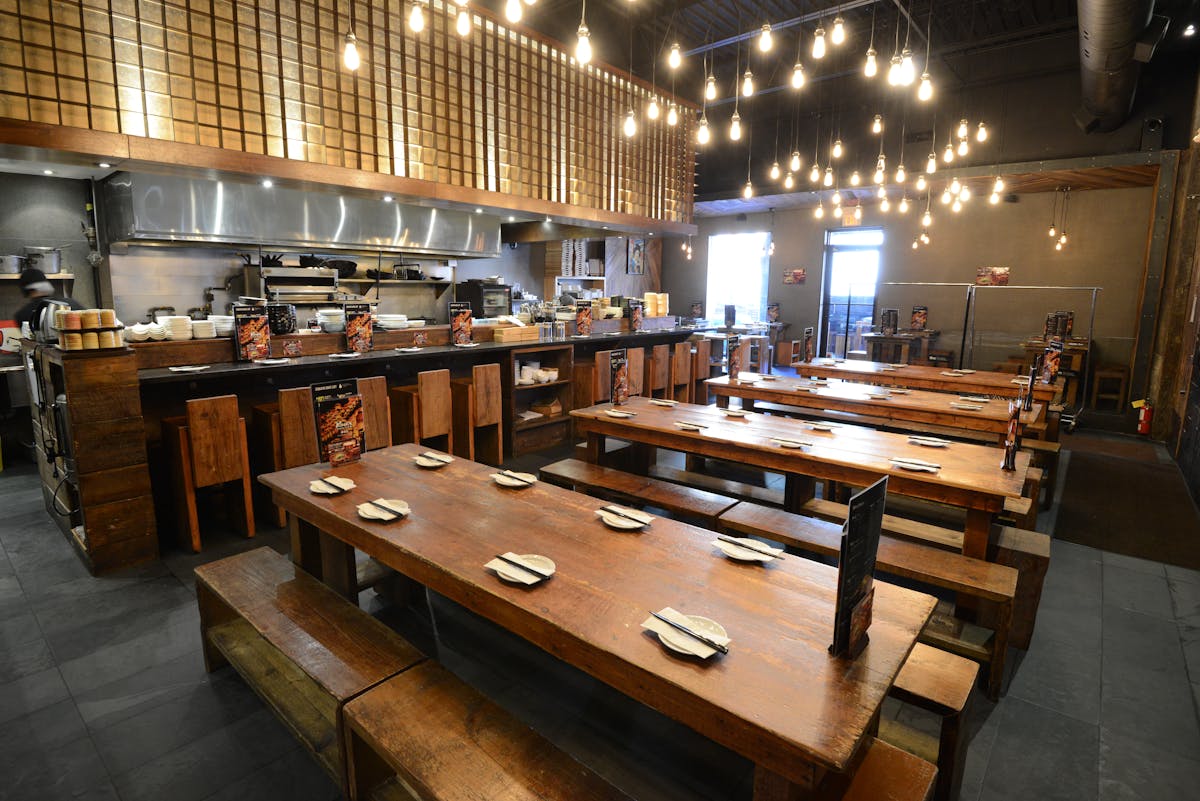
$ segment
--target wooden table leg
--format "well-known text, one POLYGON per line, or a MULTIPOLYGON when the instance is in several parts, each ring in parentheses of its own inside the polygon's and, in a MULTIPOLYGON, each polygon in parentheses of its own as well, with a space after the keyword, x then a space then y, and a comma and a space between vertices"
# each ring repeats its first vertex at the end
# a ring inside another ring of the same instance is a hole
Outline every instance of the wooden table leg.
POLYGON ((975 509, 967 509, 964 533, 963 555, 980 559, 986 559, 988 545, 993 518, 993 514, 985 510, 975 509))
POLYGON ((742 408, 747 411, 753 411, 755 400, 748 398, 742 398, 742 408))
POLYGON ((322 581, 338 593, 357 605, 357 574, 354 551, 351 546, 321 531, 319 535, 319 547, 322 570, 322 581))
POLYGON ((638 475, 647 475, 651 466, 656 460, 657 448, 653 446, 637 442, 630 442, 630 448, 631 456, 630 471, 638 475))
POLYGON ((818 771, 815 766, 809 766, 812 773, 810 781, 805 785, 798 784, 787 779, 760 765, 756 765, 754 774, 753 801, 803 801, 816 798, 816 790, 822 771, 818 771))
POLYGON ((715 396, 715 405, 719 408, 723 409, 728 408, 729 404, 729 396, 719 394, 715 396))
POLYGON ((784 505, 787 512, 800 513, 804 504, 815 496, 816 481, 812 477, 795 474, 785 474, 785 488, 784 505))
POLYGON ((291 549, 291 559, 296 566, 318 579, 322 578, 322 568, 320 548, 320 532, 315 527, 293 514, 288 514, 291 549))
POLYGON ((588 432, 587 437, 585 458, 588 463, 593 464, 599 464, 604 453, 605 445, 605 435, 594 432, 588 432))

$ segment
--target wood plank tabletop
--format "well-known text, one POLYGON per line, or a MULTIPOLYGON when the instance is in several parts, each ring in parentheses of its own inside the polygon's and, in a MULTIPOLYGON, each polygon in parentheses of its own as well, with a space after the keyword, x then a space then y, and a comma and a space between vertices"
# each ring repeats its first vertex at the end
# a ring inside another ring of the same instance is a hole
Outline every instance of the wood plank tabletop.
MULTIPOLYGON (((976 371, 959 375, 944 375, 953 371, 944 367, 921 365, 903 365, 861 360, 834 361, 826 359, 819 359, 810 363, 798 362, 791 364, 799 376, 824 378, 873 384, 880 386, 900 387, 966 394, 979 394, 1015 398, 1026 384, 1017 382, 1022 378, 1011 373, 976 371)), ((1060 376, 1054 384, 1034 383, 1034 397, 1037 402, 1050 403, 1062 394, 1063 380, 1060 376)))
MULTIPOLYGON (((885 387, 841 381, 817 385, 804 378, 778 377, 774 380, 764 380, 756 374, 754 381, 732 381, 728 375, 706 381, 710 391, 718 398, 738 397, 744 400, 770 402, 818 410, 825 409, 865 415, 883 419, 952 427, 970 431, 982 431, 1000 435, 1008 429, 1008 403, 1002 399, 973 403, 945 393, 913 389, 899 395, 885 387), (867 393, 877 391, 890 393, 885 397, 873 397, 867 393), (977 405, 979 409, 957 408, 954 404, 977 405)), ((1034 403, 1031 411, 1022 413, 1020 419, 1022 427, 1043 425, 1045 404, 1034 403)))
POLYGON ((365 454, 360 462, 335 469, 315 464, 259 477, 273 491, 274 501, 310 524, 489 619, 622 692, 754 761, 759 767, 802 786, 811 786, 824 770, 849 771, 874 716, 934 606, 931 596, 877 582, 870 644, 856 660, 834 659, 827 650, 832 634, 837 569, 789 555, 763 566, 731 562, 710 544, 714 533, 660 517, 638 534, 608 530, 595 515, 602 501, 540 482, 523 489, 504 489, 489 480, 495 470, 460 458, 436 471, 418 469, 411 459, 425 448, 404 445, 365 454), (731 636, 730 653, 706 661, 674 655, 639 626, 651 610, 667 607, 717 620, 731 636), (557 564, 554 577, 533 587, 505 583, 483 565, 499 553, 510 551, 546 555, 557 564), (391 524, 359 519, 356 505, 379 497, 404 500, 413 508, 410 517, 391 524), (309 481, 331 475, 353 479, 358 488, 336 498, 312 494, 309 481))

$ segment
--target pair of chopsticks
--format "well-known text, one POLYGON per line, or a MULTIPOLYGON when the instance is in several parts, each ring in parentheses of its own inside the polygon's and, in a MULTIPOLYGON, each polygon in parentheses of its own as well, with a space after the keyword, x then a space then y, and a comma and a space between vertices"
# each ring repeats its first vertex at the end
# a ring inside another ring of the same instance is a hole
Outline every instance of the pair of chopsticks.
POLYGON ((332 489, 336 495, 344 494, 349 491, 349 490, 320 477, 315 480, 332 489))
POLYGON ((902 463, 915 465, 923 467, 934 468, 940 469, 942 465, 935 463, 927 462, 922 460, 904 457, 891 457, 889 461, 896 463, 902 463))
POLYGON ((600 511, 609 513, 640 524, 644 526, 649 525, 651 521, 631 514, 615 506, 610 505, 602 507, 600 511))
POLYGON ((393 515, 392 519, 384 522, 391 522, 391 520, 399 519, 404 517, 406 514, 387 505, 371 500, 367 500, 366 503, 380 510, 393 515))
POLYGON ((526 486, 531 486, 534 482, 528 480, 508 469, 501 471, 502 475, 526 486))
POLYGON ((717 538, 722 541, 732 544, 738 547, 774 558, 778 558, 783 555, 767 549, 766 546, 761 546, 754 544, 723 534, 718 534, 717 538))
POLYGON ((693 630, 662 615, 657 612, 651 611, 650 614, 657 619, 685 634, 723 654, 728 654, 728 647, 716 642, 708 637, 693 630))
POLYGON ((511 559, 502 554, 496 554, 495 558, 499 559, 508 564, 544 579, 550 578, 554 574, 545 572, 539 569, 521 562, 511 559))
POLYGON ((453 461, 452 457, 442 454, 430 451, 419 454, 420 456, 429 459, 447 464, 451 463, 453 461))

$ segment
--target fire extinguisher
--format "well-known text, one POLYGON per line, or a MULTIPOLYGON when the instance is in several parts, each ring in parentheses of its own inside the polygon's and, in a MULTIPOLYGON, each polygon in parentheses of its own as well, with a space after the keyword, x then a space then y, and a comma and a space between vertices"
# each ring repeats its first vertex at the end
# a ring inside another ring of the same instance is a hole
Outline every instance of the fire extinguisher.
POLYGON ((1132 406, 1138 410, 1137 425, 1137 433, 1140 435, 1150 435, 1154 411, 1152 404, 1147 400, 1140 400, 1133 402, 1132 406))

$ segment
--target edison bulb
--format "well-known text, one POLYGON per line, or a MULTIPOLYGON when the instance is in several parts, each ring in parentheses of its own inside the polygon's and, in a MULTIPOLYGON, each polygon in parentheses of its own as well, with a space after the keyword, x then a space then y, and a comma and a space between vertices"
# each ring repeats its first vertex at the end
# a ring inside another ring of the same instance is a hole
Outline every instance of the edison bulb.
POLYGON ((842 157, 844 150, 841 139, 837 139, 834 143, 831 152, 832 158, 839 159, 842 157))
MULTIPOLYGON (((921 240, 923 244, 928 245, 931 241, 929 236, 928 236, 927 232, 923 231, 920 236, 920 240, 921 240)), ((690 247, 689 252, 690 254, 690 247)))
POLYGON ((811 183, 817 183, 820 179, 820 171, 818 165, 814 164, 810 171, 809 178, 811 183))
POLYGON ((872 133, 877 134, 882 133, 883 125, 882 116, 877 113, 874 117, 871 129, 872 133))
POLYGON ((919 245, 918 239, 914 239, 911 246, 913 250, 914 250, 918 249, 919 245))
POLYGON ((969 134, 968 121, 964 118, 960 120, 960 121, 956 130, 956 134, 959 139, 965 139, 969 134))
POLYGON ((915 79, 915 69, 913 59, 913 55, 910 49, 906 47, 902 52, 899 80, 899 84, 906 86, 911 86, 915 79))
POLYGON ((423 31, 425 27, 425 18, 423 8, 423 3, 418 0, 418 2, 414 2, 408 19, 408 24, 411 31, 415 33, 419 33, 423 31))
POLYGON ((744 75, 741 89, 743 96, 749 97, 754 94, 754 87, 753 78, 751 70, 747 69, 744 75))
POLYGON ((516 23, 521 20, 523 11, 521 0, 507 0, 505 7, 505 14, 506 18, 509 22, 516 23))
POLYGON ((895 175, 895 181, 898 183, 905 183, 907 175, 904 165, 900 165, 897 169, 895 175))
POLYGON ((857 221, 862 219, 862 208, 861 204, 855 206, 854 211, 854 217, 857 221))
POLYGON ((885 177, 882 167, 878 167, 873 175, 873 182, 877 184, 883 184, 885 177))
POLYGON ((909 203, 906 195, 902 197, 902 198, 898 206, 898 211, 903 214, 907 213, 909 209, 909 203))
POLYGON ((710 74, 706 80, 704 94, 705 100, 715 100, 717 96, 717 89, 715 77, 710 74))
POLYGON ((778 180, 781 174, 781 170, 778 161, 774 161, 769 171, 769 176, 771 180, 778 180))
POLYGON ((1057 235, 1057 231, 1056 227, 1053 222, 1049 228, 1048 232, 1048 236, 1052 238, 1057 235))
POLYGON ((988 137, 988 130, 984 122, 982 120, 978 125, 976 132, 976 138, 977 142, 982 143, 986 141, 988 137))
POLYGON ((959 199, 964 203, 970 200, 972 195, 971 191, 969 187, 964 185, 961 189, 959 195, 959 199))
POLYGON ((963 138, 959 143, 957 147, 957 154, 962 157, 965 157, 969 152, 969 146, 967 140, 963 138))
POLYGON ((740 140, 742 132, 741 128, 740 115, 736 110, 731 117, 730 134, 731 140, 736 141, 740 140))
POLYGON ((842 208, 839 206, 835 206, 832 213, 834 218, 841 218, 843 214, 842 208))
POLYGON ((700 120, 696 135, 697 143, 701 145, 706 145, 710 140, 711 136, 707 120, 705 116, 702 116, 700 120))
POLYGON ((748 180, 744 186, 742 194, 745 199, 749 199, 753 197, 754 192, 753 187, 751 181, 748 180))
POLYGON ((814 211, 814 217, 818 219, 823 218, 825 213, 823 205, 819 204, 814 211))
POLYGON ((887 192, 886 187, 882 186, 878 187, 877 193, 877 197, 884 200, 887 196, 887 192))
POLYGON ((628 138, 635 136, 637 132, 637 124, 635 114, 633 110, 630 110, 624 122, 623 129, 624 135, 628 138))
POLYGON ((343 53, 343 61, 345 68, 351 71, 355 71, 361 66, 361 61, 356 42, 356 37, 352 30, 346 35, 343 53))
POLYGON ((952 179, 952 180, 949 186, 949 190, 952 194, 957 195, 961 191, 962 187, 961 183, 957 177, 952 179))
POLYGON ((830 201, 836 206, 842 206, 842 197, 838 191, 835 191, 830 201))
POLYGON ((999 194, 994 191, 989 197, 989 204, 995 205, 999 203, 1001 198, 999 194))
POLYGON ((877 73, 878 69, 877 60, 877 54, 874 48, 870 47, 867 52, 864 67, 864 75, 869 78, 873 78, 877 73))
POLYGON ((812 49, 812 57, 815 59, 820 59, 824 57, 826 51, 825 32, 824 27, 818 27, 815 32, 815 36, 812 49))
POLYGON ((947 144, 942 157, 944 163, 948 164, 953 162, 954 158, 954 149, 952 144, 948 143, 947 144))
POLYGON ((926 173, 931 174, 936 173, 937 167, 937 162, 936 153, 932 152, 929 155, 926 166, 926 173))
POLYGON ((791 78, 791 84, 794 89, 800 89, 805 85, 806 79, 803 65, 799 62, 796 62, 794 66, 791 78))
POLYGON ((886 196, 881 199, 879 209, 880 207, 880 211, 885 213, 890 210, 890 202, 886 196))
POLYGON ((918 192, 922 192, 926 189, 927 185, 927 181, 924 174, 920 174, 917 179, 915 183, 915 187, 918 192))
POLYGON ((835 18, 830 37, 832 44, 836 45, 840 45, 844 43, 846 38, 845 25, 844 20, 840 15, 835 18))
POLYGON ((578 63, 582 65, 589 63, 592 57, 592 48, 590 42, 590 33, 586 24, 581 23, 577 32, 578 37, 575 49, 575 57, 578 63))
POLYGON ((859 186, 861 182, 861 178, 859 173, 856 169, 852 174, 850 178, 850 184, 853 186, 859 186))
POLYGON ((917 95, 919 100, 923 102, 929 101, 933 96, 933 87, 930 76, 928 72, 924 72, 921 77, 917 95))
POLYGON ((771 28, 769 24, 764 24, 761 29, 761 32, 758 43, 761 52, 768 52, 772 49, 773 43, 771 28))
POLYGON ((669 107, 667 115, 667 122, 668 126, 673 127, 677 125, 678 121, 678 112, 675 105, 672 103, 669 107))
POLYGON ((1055 249, 1056 251, 1060 251, 1064 248, 1061 242, 1059 242, 1055 244, 1055 249))
POLYGON ((955 213, 961 212, 962 207, 962 202, 958 199, 956 197, 951 205, 951 210, 955 213))
POLYGON ((793 151, 790 158, 789 169, 793 172, 799 172, 802 162, 799 151, 793 151))
POLYGON ((458 14, 456 22, 456 31, 461 37, 465 37, 470 34, 471 28, 471 20, 469 11, 462 9, 458 14))
POLYGON ((996 194, 1002 193, 1006 187, 1006 185, 1002 178, 998 176, 995 180, 993 187, 993 193, 996 194))
POLYGON ((943 192, 940 199, 943 204, 950 204, 952 196, 948 187, 943 192))
POLYGON ((668 64, 671 69, 678 69, 681 64, 682 56, 679 43, 675 42, 671 47, 668 58, 668 64))
POLYGON ((1067 244, 1068 238, 1066 232, 1064 231, 1059 238, 1059 242, 1064 245, 1067 244))
POLYGON ((647 108, 647 115, 650 120, 657 120, 660 115, 660 109, 656 99, 651 99, 651 100, 647 108))
POLYGON ((831 167, 826 167, 823 180, 824 186, 829 187, 833 185, 833 172, 831 167))
POLYGON ((783 183, 784 188, 789 190, 794 187, 794 179, 793 175, 791 171, 786 173, 783 183))
POLYGON ((923 227, 929 227, 932 222, 932 218, 931 213, 927 210, 922 217, 921 221, 923 227))
POLYGON ((901 81, 902 67, 902 62, 901 57, 897 54, 892 57, 890 62, 887 78, 888 84, 894 86, 900 85, 901 81))

